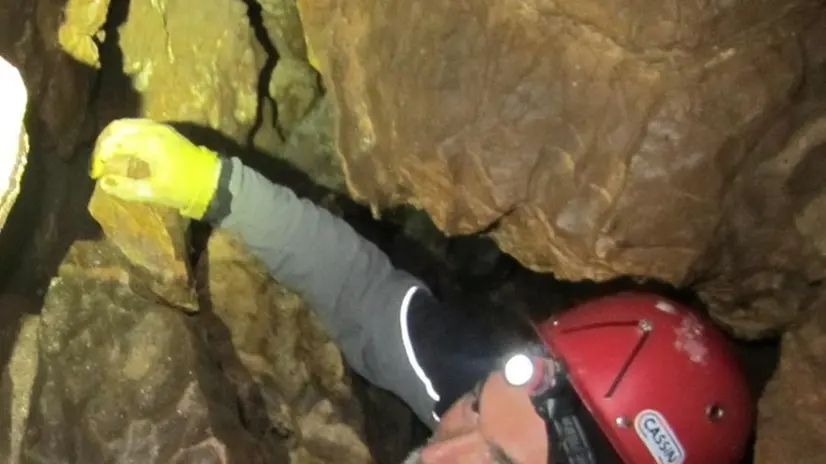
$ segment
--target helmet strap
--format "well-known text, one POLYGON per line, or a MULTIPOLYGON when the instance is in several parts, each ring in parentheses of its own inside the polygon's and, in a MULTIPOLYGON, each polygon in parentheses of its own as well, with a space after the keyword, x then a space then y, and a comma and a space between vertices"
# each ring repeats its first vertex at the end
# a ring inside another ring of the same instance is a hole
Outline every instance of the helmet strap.
POLYGON ((535 392, 531 399, 537 412, 545 420, 549 446, 549 462, 557 464, 597 464, 591 442, 580 418, 580 413, 588 414, 570 383, 563 365, 555 361, 555 367, 552 381, 546 383, 547 387, 542 391, 535 392))

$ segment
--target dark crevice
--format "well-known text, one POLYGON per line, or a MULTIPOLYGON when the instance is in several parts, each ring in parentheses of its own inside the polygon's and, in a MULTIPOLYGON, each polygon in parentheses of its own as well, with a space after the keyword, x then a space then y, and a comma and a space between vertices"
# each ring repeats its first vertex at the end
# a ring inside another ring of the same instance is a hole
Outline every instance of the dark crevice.
POLYGON ((257 41, 263 48, 266 54, 266 60, 260 72, 257 86, 258 102, 255 121, 247 136, 247 146, 253 146, 255 136, 262 127, 265 121, 264 112, 268 106, 273 110, 272 119, 274 127, 281 139, 285 141, 285 136, 276 122, 278 118, 278 111, 276 102, 269 93, 269 87, 275 67, 280 57, 278 52, 274 45, 264 24, 263 17, 264 13, 260 4, 254 0, 243 0, 248 9, 248 18, 257 41))

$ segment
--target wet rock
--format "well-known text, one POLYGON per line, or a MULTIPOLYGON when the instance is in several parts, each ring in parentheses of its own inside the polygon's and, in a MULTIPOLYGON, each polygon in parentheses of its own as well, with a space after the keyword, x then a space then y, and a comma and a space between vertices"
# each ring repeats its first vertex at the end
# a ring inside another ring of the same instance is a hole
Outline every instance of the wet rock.
POLYGON ((0 230, 3 226, 20 192, 20 183, 28 161, 29 147, 29 139, 24 124, 28 101, 28 93, 20 72, 6 60, 0 57, 0 96, 3 102, 0 108, 0 230))
POLYGON ((316 317, 297 295, 272 280, 260 262, 246 252, 233 237, 218 231, 210 237, 206 256, 198 263, 198 273, 204 284, 201 290, 209 301, 209 310, 229 329, 228 345, 223 348, 213 344, 213 350, 222 353, 237 352, 238 362, 232 362, 232 356, 221 356, 230 372, 248 372, 249 376, 229 374, 240 391, 259 389, 263 405, 248 401, 247 420, 265 412, 280 436, 289 437, 290 454, 294 462, 370 462, 370 454, 361 437, 363 419, 351 389, 340 351, 329 338, 316 317))
POLYGON ((274 462, 279 456, 265 456, 261 445, 247 432, 237 416, 236 399, 192 332, 184 315, 134 294, 127 283, 131 276, 120 264, 119 252, 104 242, 77 242, 70 250, 48 292, 40 318, 39 335, 39 367, 32 394, 31 414, 28 419, 19 462, 274 462))
POLYGON ((755 463, 816 463, 821 461, 826 449, 823 440, 823 431, 826 426, 826 392, 823 388, 826 377, 826 367, 823 362, 826 357, 826 297, 822 296, 816 304, 808 319, 783 335, 781 359, 778 368, 760 400, 758 420, 758 437, 755 453, 755 463))
POLYGON ((193 0, 130 1, 127 20, 119 29, 124 71, 131 77, 134 87, 141 95, 141 115, 159 120, 195 123, 218 130, 223 134, 239 142, 244 142, 255 120, 257 105, 257 82, 261 64, 258 57, 263 55, 249 23, 246 4, 241 0, 221 0, 205 2, 193 0))
POLYGON ((106 37, 102 33, 102 27, 106 21, 110 0, 69 0, 63 8, 64 19, 58 32, 58 36, 61 47, 74 58, 80 62, 95 68, 100 68, 99 51, 96 41, 106 37))
POLYGON ((2 0, 3 13, 0 17, 0 54, 20 70, 29 92, 31 105, 31 114, 28 132, 35 148, 65 159, 73 153, 77 145, 88 133, 90 126, 84 125, 89 122, 87 109, 96 73, 94 69, 77 61, 62 48, 59 33, 62 27, 72 29, 71 25, 65 24, 61 4, 46 0, 2 0))

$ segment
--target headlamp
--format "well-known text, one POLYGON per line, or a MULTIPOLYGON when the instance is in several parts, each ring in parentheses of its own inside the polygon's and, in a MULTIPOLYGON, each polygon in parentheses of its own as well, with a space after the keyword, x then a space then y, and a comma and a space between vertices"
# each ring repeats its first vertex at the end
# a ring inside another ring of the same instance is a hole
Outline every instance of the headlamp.
POLYGON ((530 382, 533 377, 536 370, 533 362, 526 354, 516 354, 506 361, 504 369, 504 375, 507 382, 513 386, 522 386, 530 382))
POLYGON ((549 357, 532 357, 523 353, 516 353, 505 360, 503 371, 505 379, 511 386, 527 388, 536 413, 543 419, 546 425, 550 447, 549 461, 558 464, 570 464, 575 463, 596 464, 589 442, 581 426, 579 418, 581 402, 570 384, 564 364, 549 357))

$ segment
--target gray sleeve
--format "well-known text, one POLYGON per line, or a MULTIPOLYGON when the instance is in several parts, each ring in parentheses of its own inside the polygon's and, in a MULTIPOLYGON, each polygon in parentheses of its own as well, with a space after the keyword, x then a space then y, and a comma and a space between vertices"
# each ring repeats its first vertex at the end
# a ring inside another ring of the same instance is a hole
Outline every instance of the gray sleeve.
POLYGON ((421 281, 393 266, 386 255, 376 246, 362 237, 344 221, 306 199, 298 198, 292 190, 273 183, 235 158, 224 158, 220 185, 213 204, 224 204, 225 212, 210 220, 215 225, 241 239, 248 249, 264 262, 275 279, 301 294, 318 315, 350 366, 371 382, 396 394, 428 425, 434 426, 433 407, 438 398, 429 379, 417 361, 407 326, 407 312, 414 293, 428 291, 421 281))

